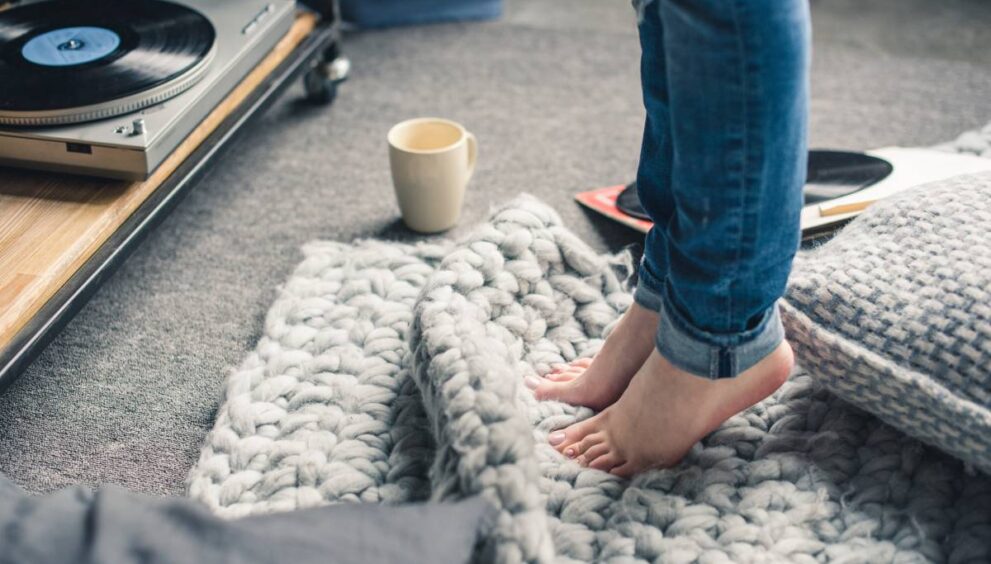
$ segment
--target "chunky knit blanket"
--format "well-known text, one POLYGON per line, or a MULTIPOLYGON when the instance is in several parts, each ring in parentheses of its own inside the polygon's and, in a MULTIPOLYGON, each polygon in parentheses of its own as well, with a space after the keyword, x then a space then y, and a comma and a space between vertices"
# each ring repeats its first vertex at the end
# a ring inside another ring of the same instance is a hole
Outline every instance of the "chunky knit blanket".
POLYGON ((414 245, 369 241, 347 244, 320 242, 304 247, 306 257, 283 288, 268 316, 259 346, 229 378, 217 421, 189 478, 189 494, 222 515, 232 517, 342 502, 399 503, 424 499, 454 499, 480 493, 497 505, 500 515, 484 533, 476 558, 483 562, 909 562, 926 561, 977 562, 991 558, 991 479, 908 437, 817 388, 800 369, 774 396, 730 420, 695 447, 681 465, 625 481, 566 460, 546 443, 547 433, 590 415, 590 410, 534 400, 522 382, 527 375, 545 373, 551 364, 593 355, 629 303, 630 257, 598 255, 564 227, 553 209, 525 196, 496 211, 490 220, 462 241, 414 245))

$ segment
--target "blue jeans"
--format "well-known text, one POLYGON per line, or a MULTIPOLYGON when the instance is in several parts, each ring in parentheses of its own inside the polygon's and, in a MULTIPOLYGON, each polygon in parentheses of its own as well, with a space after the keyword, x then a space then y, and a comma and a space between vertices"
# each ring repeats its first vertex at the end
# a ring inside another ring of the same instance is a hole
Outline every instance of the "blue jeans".
POLYGON ((637 183, 641 203, 655 224, 646 239, 635 298, 640 305, 662 313, 656 341, 659 352, 675 366, 700 376, 718 378, 735 376, 758 362, 779 346, 785 336, 775 303, 783 293, 800 237, 799 219, 807 156, 806 135, 810 30, 807 0, 637 0, 642 51, 641 71, 644 102, 647 112, 637 183))

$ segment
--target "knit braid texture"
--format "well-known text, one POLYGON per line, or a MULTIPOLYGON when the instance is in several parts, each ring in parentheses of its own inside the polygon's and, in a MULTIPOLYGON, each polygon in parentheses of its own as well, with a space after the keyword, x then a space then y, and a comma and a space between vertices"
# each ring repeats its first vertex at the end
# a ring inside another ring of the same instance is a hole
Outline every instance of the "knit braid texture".
POLYGON ((981 562, 991 558, 991 479, 831 395, 800 368, 775 395, 731 419, 693 448, 683 463, 672 469, 648 472, 628 481, 568 461, 547 444, 547 433, 592 415, 592 411, 555 402, 537 402, 523 384, 525 376, 545 374, 552 364, 594 355, 632 300, 628 276, 633 270, 629 255, 599 255, 568 230, 551 208, 530 197, 520 197, 499 209, 462 241, 415 246, 377 241, 311 244, 269 314, 258 347, 229 378, 218 418, 189 477, 189 495, 229 517, 342 502, 401 503, 424 499, 447 500, 481 494, 498 508, 498 517, 482 532, 475 558, 479 562, 981 562))

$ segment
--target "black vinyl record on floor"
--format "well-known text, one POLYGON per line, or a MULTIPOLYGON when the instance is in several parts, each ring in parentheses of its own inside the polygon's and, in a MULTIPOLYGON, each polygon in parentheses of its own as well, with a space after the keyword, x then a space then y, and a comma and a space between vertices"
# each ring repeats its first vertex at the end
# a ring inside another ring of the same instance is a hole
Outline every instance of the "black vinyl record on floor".
POLYGON ((874 184, 887 177, 893 171, 893 166, 888 161, 863 153, 826 150, 813 150, 809 152, 806 184, 803 189, 805 205, 818 203, 851 194, 874 184))
POLYGON ((650 217, 646 213, 640 202, 637 191, 637 182, 632 182, 621 192, 617 198, 616 205, 620 211, 630 216, 647 221, 651 221, 650 217))
MULTIPOLYGON (((848 195, 868 187, 887 177, 893 171, 893 166, 887 161, 864 153, 824 150, 811 150, 808 157, 807 180, 803 190, 805 205, 822 202, 848 195)), ((617 199, 617 206, 623 213, 639 219, 650 220, 640 203, 635 182, 628 185, 617 199)))
POLYGON ((0 113, 16 117, 17 112, 43 112, 105 104, 169 84, 199 65, 213 48, 215 31, 208 19, 191 8, 159 0, 49 0, 0 11, 0 113))

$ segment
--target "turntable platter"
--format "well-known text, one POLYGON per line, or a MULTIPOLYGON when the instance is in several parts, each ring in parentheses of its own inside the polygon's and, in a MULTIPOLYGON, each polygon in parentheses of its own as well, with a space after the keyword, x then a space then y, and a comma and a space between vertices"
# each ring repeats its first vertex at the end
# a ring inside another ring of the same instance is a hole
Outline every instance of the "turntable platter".
POLYGON ((24 126, 55 125, 101 119, 132 112, 168 99, 195 84, 206 71, 214 52, 215 31, 209 20, 192 8, 160 0, 50 0, 29 4, 0 12, 0 124, 24 126))

